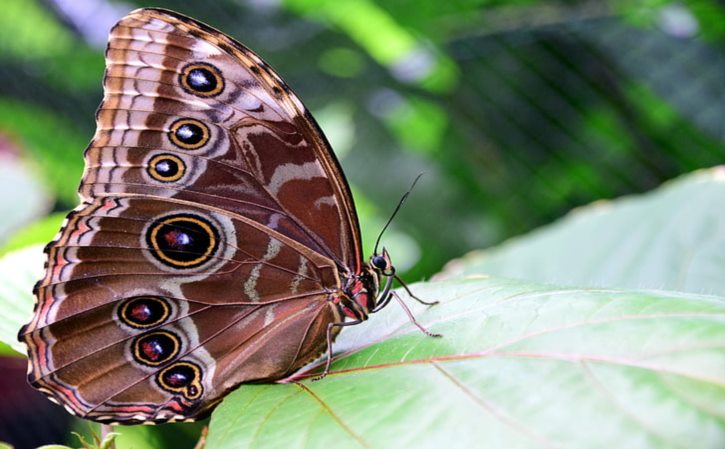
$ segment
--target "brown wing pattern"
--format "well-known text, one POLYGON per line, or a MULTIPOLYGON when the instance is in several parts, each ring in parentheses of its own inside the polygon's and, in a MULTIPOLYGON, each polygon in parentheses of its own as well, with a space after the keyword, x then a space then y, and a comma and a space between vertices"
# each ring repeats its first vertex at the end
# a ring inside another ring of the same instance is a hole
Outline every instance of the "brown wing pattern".
POLYGON ((219 32, 173 12, 146 8, 129 14, 112 29, 107 52, 103 101, 97 113, 97 132, 85 153, 86 168, 79 191, 83 203, 69 215, 58 237, 46 249, 48 256, 46 275, 36 286, 36 314, 18 337, 29 346, 29 382, 73 413, 98 421, 129 423, 182 420, 203 416, 231 389, 245 381, 278 379, 300 367, 325 349, 327 324, 343 320, 330 300, 340 293, 341 279, 361 270, 358 224, 347 184, 326 140, 300 101, 271 69, 247 48, 219 32))
POLYGON ((137 193, 150 196, 171 197, 215 206, 243 215, 271 228, 336 261, 339 267, 359 270, 359 230, 349 189, 327 142, 302 104, 275 72, 251 51, 227 36, 193 20, 160 10, 147 9, 126 17, 112 30, 106 55, 107 69, 104 85, 105 96, 97 114, 98 130, 86 153, 87 169, 81 190, 83 199, 116 193, 137 193), (184 88, 184 70, 208 63, 219 72, 220 91, 211 96, 203 96, 184 88), (208 128, 208 141, 195 150, 181 148, 172 142, 173 124, 185 119, 196 120, 208 128), (180 159, 185 168, 182 178, 174 182, 159 180, 149 173, 149 165, 160 150, 180 159))

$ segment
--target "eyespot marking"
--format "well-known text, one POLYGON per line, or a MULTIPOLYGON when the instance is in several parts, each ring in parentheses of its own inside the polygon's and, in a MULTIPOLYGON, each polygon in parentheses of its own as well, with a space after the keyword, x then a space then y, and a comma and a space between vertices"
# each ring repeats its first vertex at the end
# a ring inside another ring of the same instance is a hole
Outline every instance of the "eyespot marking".
POLYGON ((179 76, 179 81, 183 89, 188 93, 198 96, 207 98, 217 96, 223 91, 225 86, 223 77, 221 71, 216 67, 207 63, 190 63, 183 68, 179 76))
POLYGON ((171 307, 167 300, 160 297, 144 296, 130 298, 124 301, 118 309, 118 317, 121 322, 131 327, 138 329, 147 329, 158 325, 167 320, 171 313, 171 307))
POLYGON ((132 344, 133 356, 136 361, 147 366, 159 366, 173 359, 181 350, 181 342, 178 336, 171 332, 167 331, 156 331, 141 335, 135 339, 132 344))
POLYGON ((219 233, 211 222, 199 216, 188 214, 176 214, 157 219, 148 229, 146 235, 146 242, 154 257, 162 263, 173 268, 194 268, 202 265, 210 260, 219 246, 219 233))
POLYGON ((208 126, 199 120, 188 118, 184 118, 176 121, 172 124, 168 135, 171 142, 176 146, 182 149, 189 150, 194 150, 202 147, 210 140, 210 131, 208 126))
MULTIPOLYGON (((188 400, 194 400, 199 398, 204 390, 201 384, 202 371, 200 367, 194 363, 186 361, 179 361, 165 368, 158 373, 156 377, 156 381, 161 388, 172 393, 181 394, 188 400)), ((187 418, 182 416, 182 419, 187 418)))
POLYGON ((173 182, 178 180, 184 175, 186 168, 184 161, 176 155, 169 154, 163 153, 165 154, 158 154, 150 159, 147 166, 147 171, 152 178, 162 182, 173 182))

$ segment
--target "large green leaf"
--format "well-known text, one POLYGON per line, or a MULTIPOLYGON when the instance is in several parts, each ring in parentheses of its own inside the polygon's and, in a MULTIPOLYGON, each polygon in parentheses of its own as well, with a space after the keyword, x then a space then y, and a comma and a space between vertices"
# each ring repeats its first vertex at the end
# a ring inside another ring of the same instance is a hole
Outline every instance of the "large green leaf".
POLYGON ((552 225, 488 250, 476 251, 458 260, 452 261, 438 278, 450 278, 473 273, 480 273, 562 285, 625 288, 652 288, 710 294, 725 295, 725 165, 687 175, 650 193, 612 201, 601 201, 577 210, 552 225))
POLYGON ((725 301, 714 297, 658 292, 624 292, 589 289, 559 289, 483 277, 415 285, 415 291, 427 298, 439 298, 442 303, 427 310, 417 308, 416 317, 431 330, 445 334, 441 339, 428 338, 414 328, 395 304, 369 322, 344 331, 336 348, 344 352, 327 378, 317 382, 306 380, 280 385, 245 385, 228 397, 212 417, 207 448, 441 448, 561 448, 690 448, 695 441, 698 448, 725 448, 725 301))

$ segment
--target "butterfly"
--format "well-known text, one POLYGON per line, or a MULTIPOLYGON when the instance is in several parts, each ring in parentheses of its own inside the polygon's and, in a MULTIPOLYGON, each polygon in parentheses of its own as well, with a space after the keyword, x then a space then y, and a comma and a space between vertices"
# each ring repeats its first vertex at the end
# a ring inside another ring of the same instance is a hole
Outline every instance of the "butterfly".
POLYGON ((125 424, 186 421, 205 416, 226 394, 244 382, 280 380, 327 352, 327 363, 322 377, 329 371, 333 341, 343 327, 360 323, 390 302, 395 271, 386 250, 363 260, 358 222, 348 184, 326 138, 304 105, 267 64, 239 42, 204 24, 171 11, 150 8, 133 11, 113 26, 107 47, 104 98, 96 114, 97 130, 84 154, 85 170, 79 190, 81 203, 66 219, 58 236, 47 246, 46 273, 33 289, 37 299, 33 318, 18 334, 29 350, 29 383, 72 413, 94 421, 125 424))

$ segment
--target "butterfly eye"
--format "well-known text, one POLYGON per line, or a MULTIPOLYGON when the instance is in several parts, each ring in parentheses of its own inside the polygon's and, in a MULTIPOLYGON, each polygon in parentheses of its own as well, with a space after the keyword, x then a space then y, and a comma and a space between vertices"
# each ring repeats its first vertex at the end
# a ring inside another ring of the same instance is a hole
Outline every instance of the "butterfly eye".
POLYGON ((210 260, 219 245, 218 233, 211 223, 200 217, 183 214, 178 214, 162 218, 154 222, 149 228, 147 234, 147 242, 154 257, 164 264, 174 268, 195 268, 210 260))
POLYGON ((179 119, 171 125, 169 137, 172 143, 178 147, 191 150, 199 148, 206 144, 210 137, 209 129, 203 122, 193 119, 179 119))
POLYGON ((372 257, 371 262, 374 267, 382 271, 385 271, 388 267, 388 263, 386 259, 381 255, 377 255, 372 257))
POLYGON ((224 83, 220 70, 210 64, 204 63, 195 63, 185 66, 180 75, 180 84, 186 92, 203 97, 212 97, 221 93, 224 88, 224 83))
POLYGON ((164 182, 171 182, 179 180, 183 175, 185 171, 185 164, 179 157, 169 154, 162 154, 153 157, 148 164, 148 172, 153 179, 164 182))

